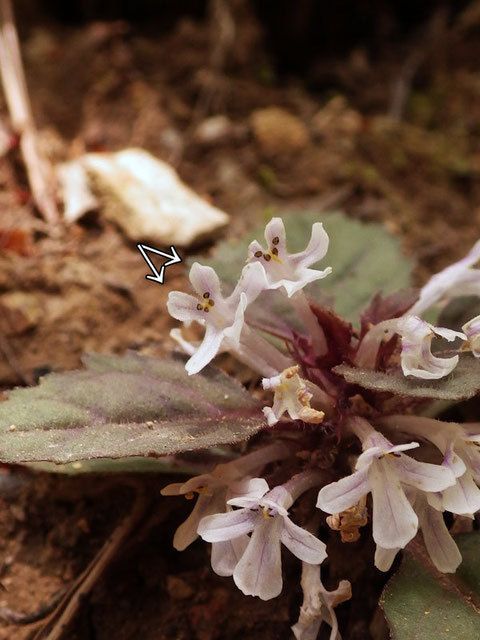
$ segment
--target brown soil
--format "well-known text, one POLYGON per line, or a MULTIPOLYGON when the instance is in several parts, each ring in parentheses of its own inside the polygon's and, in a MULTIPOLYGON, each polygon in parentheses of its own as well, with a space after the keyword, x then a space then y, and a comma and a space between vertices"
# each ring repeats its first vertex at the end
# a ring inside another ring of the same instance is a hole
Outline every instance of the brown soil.
MULTIPOLYGON (((246 1, 232 3, 237 36, 222 49, 207 17, 178 16, 160 36, 124 22, 68 26, 25 13, 22 43, 30 92, 43 146, 53 161, 73 157, 84 150, 115 150, 138 145, 173 163, 189 186, 233 216, 226 235, 237 238, 245 229, 277 212, 338 207, 358 219, 382 222, 401 239, 406 252, 418 259, 418 280, 465 253, 477 237, 480 215, 480 76, 472 61, 478 60, 477 24, 455 18, 441 28, 419 27, 419 34, 374 54, 361 44, 333 59, 317 57, 310 76, 277 77, 264 26, 246 1), (392 107, 392 86, 408 73, 408 56, 417 51, 420 59, 412 81, 407 81, 405 107, 399 122, 386 118, 392 107), (230 119, 225 134, 213 142, 202 140, 197 128, 207 117, 220 114, 230 119), (275 105, 294 117, 284 120, 275 112, 258 112, 275 105)), ((45 371, 78 368, 83 351, 122 353, 127 347, 158 355, 165 350, 169 328, 175 325, 164 308, 168 291, 187 287, 184 265, 172 267, 163 287, 145 280, 146 266, 134 245, 99 214, 51 233, 33 211, 17 149, 0 158, 0 389, 35 381, 45 371)), ((213 575, 209 567, 207 545, 197 543, 181 555, 171 549, 172 533, 187 511, 181 500, 158 498, 166 478, 147 480, 147 506, 142 521, 122 547, 106 574, 81 603, 80 611, 62 637, 69 640, 142 639, 289 639, 301 599, 298 565, 286 562, 286 588, 280 598, 270 603, 242 596, 230 580, 213 575)), ((0 504, 1 605, 17 612, 34 612, 82 572, 133 505, 135 491, 121 479, 61 478, 14 469, 1 472, 3 500, 0 504)), ((387 637, 371 594, 355 596, 342 615, 347 640, 387 637)), ((32 637, 32 627, 6 624, 0 627, 0 640, 22 640, 32 637)), ((377 594, 383 579, 372 568, 367 577, 377 594)), ((359 557, 372 557, 367 541, 358 543, 359 557)), ((359 567, 347 567, 339 577, 358 578, 359 567)), ((0 117, 7 115, 0 96, 0 117)))

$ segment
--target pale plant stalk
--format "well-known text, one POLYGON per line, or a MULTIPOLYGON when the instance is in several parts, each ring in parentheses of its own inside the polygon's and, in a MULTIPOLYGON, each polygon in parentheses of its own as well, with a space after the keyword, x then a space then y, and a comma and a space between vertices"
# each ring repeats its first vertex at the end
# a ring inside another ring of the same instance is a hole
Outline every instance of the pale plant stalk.
POLYGON ((20 48, 10 0, 0 0, 0 73, 7 103, 14 130, 20 137, 20 148, 27 172, 29 182, 35 204, 42 215, 48 223, 53 224, 58 222, 59 217, 54 195, 55 191, 55 178, 53 169, 39 151, 36 131, 33 118, 21 59, 20 48))
POLYGON ((241 342, 239 348, 233 352, 236 357, 245 364, 265 377, 276 375, 293 364, 293 360, 283 353, 254 330, 246 325, 243 330, 241 342))
POLYGON ((323 356, 328 352, 328 348, 324 332, 317 319, 311 309, 307 298, 303 290, 300 290, 291 297, 291 301, 302 320, 311 337, 313 347, 317 356, 323 356))

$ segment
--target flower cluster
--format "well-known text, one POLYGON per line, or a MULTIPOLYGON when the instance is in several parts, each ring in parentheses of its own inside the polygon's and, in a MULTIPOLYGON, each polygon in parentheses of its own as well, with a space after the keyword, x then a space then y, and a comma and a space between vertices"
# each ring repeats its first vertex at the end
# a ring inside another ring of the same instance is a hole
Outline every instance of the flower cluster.
POLYGON ((263 410, 270 443, 202 475, 164 488, 163 495, 199 496, 192 512, 173 537, 175 549, 183 550, 199 536, 212 545, 211 566, 220 576, 231 576, 242 593, 266 600, 277 597, 282 590, 281 545, 303 562, 302 585, 304 600, 297 623, 292 628, 297 640, 315 640, 322 620, 331 626, 331 640, 340 638, 334 607, 352 596, 349 582, 343 581, 331 592, 322 585, 320 566, 327 557, 327 546, 316 534, 335 535, 338 530, 345 544, 360 538, 359 528, 371 521, 373 539, 376 545, 375 567, 388 572, 396 555, 420 532, 433 564, 441 572, 455 572, 462 558, 444 519, 444 512, 471 518, 480 508, 480 425, 448 423, 415 415, 417 396, 398 399, 348 383, 335 372, 336 365, 346 363, 361 370, 375 369, 387 376, 392 370, 430 384, 453 373, 461 358, 480 358, 480 316, 474 317, 457 330, 430 324, 421 316, 434 305, 460 295, 480 295, 480 270, 474 266, 480 256, 480 240, 466 257, 433 277, 420 291, 417 301, 406 311, 386 313, 357 332, 333 314, 311 305, 303 290, 308 283, 328 277, 331 267, 321 270, 310 268, 327 253, 329 239, 321 223, 315 223, 305 251, 289 254, 282 220, 274 217, 265 229, 266 248, 255 241, 248 246, 247 260, 234 291, 227 297, 222 296, 220 279, 212 268, 194 264, 189 275, 196 296, 172 291, 167 305, 171 315, 188 325, 194 321, 206 328, 202 342, 187 342, 176 328, 171 336, 190 357, 185 367, 190 375, 198 372, 223 351, 229 351, 264 379, 257 393, 274 393, 263 410), (286 296, 303 321, 306 334, 292 333, 281 351, 248 323, 248 307, 271 288, 286 296), (445 352, 434 350, 438 342, 449 347, 445 352), (343 454, 338 470, 335 465, 337 451, 343 454), (311 500, 311 490, 316 488, 316 503, 311 500), (353 471, 344 476, 345 465, 353 471))
POLYGON ((325 277, 331 272, 330 267, 322 271, 307 268, 323 258, 328 248, 328 237, 321 223, 314 223, 310 242, 302 253, 288 254, 284 225, 280 218, 273 218, 266 228, 265 236, 269 249, 264 251, 256 241, 250 244, 248 252, 248 262, 242 271, 237 286, 227 299, 222 296, 219 278, 212 268, 194 263, 190 271, 190 281, 197 297, 174 290, 169 295, 167 305, 169 313, 187 326, 194 321, 206 327, 202 343, 195 345, 183 340, 178 332, 174 330, 173 338, 191 356, 186 366, 189 374, 197 373, 204 367, 222 350, 232 352, 242 361, 266 377, 277 375, 293 363, 247 325, 245 315, 248 306, 255 301, 261 292, 271 289, 281 289, 289 297, 294 297, 297 307, 301 307, 304 323, 315 328, 315 338, 323 348, 324 338, 308 306, 303 299, 303 287, 309 283, 325 277))
POLYGON ((217 574, 224 576, 232 575, 237 586, 247 595, 254 595, 266 600, 276 597, 281 592, 282 584, 280 545, 284 545, 296 556, 303 561, 314 565, 322 563, 326 556, 324 543, 291 521, 288 510, 299 496, 311 487, 319 484, 319 473, 306 471, 271 490, 265 479, 257 477, 249 477, 248 473, 273 461, 288 457, 292 449, 281 443, 277 443, 225 464, 219 465, 210 473, 195 477, 183 484, 169 485, 162 490, 163 495, 184 495, 191 498, 193 490, 200 495, 190 516, 177 530, 174 540, 174 547, 182 551, 199 535, 205 540, 212 543, 212 567, 217 574))
POLYGON ((440 302, 447 302, 455 297, 474 295, 480 296, 480 270, 472 267, 480 258, 480 241, 478 241, 466 257, 433 276, 421 290, 417 301, 402 317, 378 323, 371 328, 363 338, 357 352, 356 365, 374 369, 379 346, 382 342, 391 339, 392 335, 397 334, 401 336, 401 364, 404 374, 421 378, 438 379, 450 374, 459 362, 458 354, 448 358, 438 358, 431 353, 431 342, 434 337, 442 338, 450 342, 460 339, 464 343, 460 346, 462 351, 471 351, 476 358, 480 357, 480 316, 474 317, 462 326, 462 332, 440 327, 435 327, 421 319, 421 315, 440 302))

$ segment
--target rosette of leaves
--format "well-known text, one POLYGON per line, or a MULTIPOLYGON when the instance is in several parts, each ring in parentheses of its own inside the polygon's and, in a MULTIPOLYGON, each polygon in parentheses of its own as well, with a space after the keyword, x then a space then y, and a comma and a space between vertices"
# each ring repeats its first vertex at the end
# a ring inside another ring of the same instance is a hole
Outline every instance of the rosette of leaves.
MULTIPOLYGON (((175 469, 193 473, 198 459, 185 457, 190 451, 207 451, 213 456, 230 455, 223 447, 245 441, 267 427, 260 405, 242 386, 211 365, 195 376, 187 376, 182 357, 159 359, 129 353, 124 356, 87 356, 83 371, 49 374, 36 387, 12 390, 0 407, 0 461, 7 463, 27 463, 72 472, 175 469)), ((465 353, 456 370, 445 379, 424 381, 403 376, 396 358, 396 337, 381 346, 375 371, 354 366, 354 345, 372 324, 401 316, 415 301, 415 293, 409 288, 412 263, 402 254, 399 241, 389 236, 381 226, 353 221, 339 213, 324 214, 300 213, 284 217, 288 238, 292 238, 292 252, 306 247, 313 223, 321 218, 331 239, 327 262, 334 269, 331 276, 306 288, 312 308, 327 338, 328 352, 320 358, 311 359, 308 338, 287 300, 274 290, 263 295, 249 308, 248 321, 265 332, 287 340, 290 351, 312 381, 322 376, 339 390, 336 412, 319 426, 318 434, 306 434, 321 451, 321 436, 339 432, 343 408, 359 403, 380 414, 415 410, 431 413, 438 399, 452 404, 476 396, 480 383, 480 363, 465 353)), ((470 568, 459 569, 462 583, 440 584, 430 564, 407 556, 401 569, 388 585, 381 602, 395 639, 439 637, 469 638, 480 637, 476 597, 480 592, 478 563, 470 562, 469 549, 477 548, 477 534, 467 534, 460 543, 470 568), (406 596, 414 587, 418 596, 416 608, 406 596), (445 616, 444 630, 427 622, 445 616), (472 629, 478 629, 477 636, 467 635, 472 629)), ((233 287, 246 258, 246 248, 251 240, 263 234, 259 228, 242 241, 220 243, 206 263, 214 267, 227 291, 233 287)), ((328 447, 332 447, 332 438, 327 438, 328 447)))

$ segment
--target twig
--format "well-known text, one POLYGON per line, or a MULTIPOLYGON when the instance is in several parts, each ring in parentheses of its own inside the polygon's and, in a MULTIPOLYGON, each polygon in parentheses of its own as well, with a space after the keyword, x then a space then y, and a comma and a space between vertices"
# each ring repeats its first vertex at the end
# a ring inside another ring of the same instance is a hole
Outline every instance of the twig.
POLYGON ((442 4, 433 14, 418 42, 407 57, 394 84, 389 113, 391 119, 398 122, 402 119, 407 102, 415 76, 429 55, 433 53, 446 43, 449 33, 446 26, 447 18, 445 7, 442 4))
POLYGON ((38 148, 36 131, 32 113, 21 59, 20 48, 11 4, 11 0, 0 0, 0 73, 13 127, 20 138, 20 148, 25 165, 34 202, 43 217, 51 224, 57 223, 59 219, 58 211, 54 196, 55 190, 55 180, 53 169, 45 158, 41 156, 38 148))
POLYGON ((394 85, 392 99, 389 114, 390 118, 398 122, 402 119, 407 101, 408 97, 410 93, 413 80, 418 70, 423 63, 426 57, 426 50, 414 50, 407 58, 394 85))
POLYGON ((228 54, 234 44, 236 33, 235 21, 231 4, 231 0, 209 0, 208 5, 209 20, 210 24, 211 44, 208 70, 209 74, 208 81, 201 88, 192 112, 190 123, 184 134, 183 141, 179 149, 170 157, 170 161, 175 167, 179 164, 194 132, 199 122, 207 116, 210 110, 216 91, 214 84, 219 82, 226 63, 228 54))
POLYGON ((192 126, 195 126, 199 121, 207 116, 215 94, 214 81, 217 81, 224 70, 228 54, 234 44, 236 33, 236 29, 230 0, 210 0, 208 6, 210 28, 211 47, 209 64, 210 80, 207 84, 203 86, 193 111, 192 120, 192 126))
POLYGON ((136 492, 135 501, 131 511, 118 526, 86 569, 75 581, 69 589, 56 609, 33 636, 32 640, 60 640, 77 611, 82 601, 92 589, 114 557, 121 545, 139 521, 145 512, 147 502, 143 488, 135 484, 136 492))

